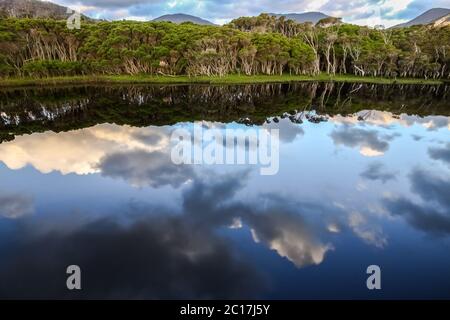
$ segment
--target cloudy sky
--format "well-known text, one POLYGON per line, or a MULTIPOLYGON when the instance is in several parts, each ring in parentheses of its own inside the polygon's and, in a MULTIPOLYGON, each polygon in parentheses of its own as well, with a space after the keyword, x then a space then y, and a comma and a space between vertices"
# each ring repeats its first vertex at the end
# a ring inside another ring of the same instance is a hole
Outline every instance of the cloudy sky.
POLYGON ((310 11, 320 11, 332 16, 343 17, 346 22, 372 26, 380 24, 391 26, 411 19, 429 9, 439 7, 450 8, 450 0, 311 0, 281 0, 277 1, 269 0, 74 0, 51 0, 55 2, 79 10, 92 17, 110 19, 124 19, 147 20, 155 18, 164 14, 183 13, 195 15, 219 24, 223 24, 237 17, 257 15, 262 12, 283 13, 298 13, 310 11))

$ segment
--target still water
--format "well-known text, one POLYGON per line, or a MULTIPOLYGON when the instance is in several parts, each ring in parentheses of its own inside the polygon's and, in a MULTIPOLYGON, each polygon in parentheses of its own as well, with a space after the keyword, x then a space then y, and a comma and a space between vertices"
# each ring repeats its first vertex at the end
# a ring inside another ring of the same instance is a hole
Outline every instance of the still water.
POLYGON ((232 86, 109 86, 36 89, 4 89, 0 94, 0 298, 126 298, 154 299, 253 298, 293 299, 340 298, 450 298, 450 87, 318 83, 232 86), (262 176, 258 165, 176 165, 171 161, 172 131, 181 128, 192 130, 194 121, 205 130, 248 129, 279 129, 279 171, 276 175, 262 176), (77 264, 82 269, 82 291, 69 291, 66 287, 66 267, 77 264), (382 290, 369 291, 366 286, 366 268, 371 265, 380 265, 382 290))

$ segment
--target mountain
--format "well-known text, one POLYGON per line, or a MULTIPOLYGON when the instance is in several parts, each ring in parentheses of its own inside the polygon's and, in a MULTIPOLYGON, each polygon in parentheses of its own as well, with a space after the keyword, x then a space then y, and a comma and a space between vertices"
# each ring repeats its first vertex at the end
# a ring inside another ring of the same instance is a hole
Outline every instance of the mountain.
POLYGON ((164 15, 153 20, 154 21, 166 21, 175 23, 179 24, 185 22, 190 22, 201 25, 214 25, 212 22, 205 20, 195 16, 184 14, 179 13, 177 14, 172 14, 164 15))
POLYGON ((424 25, 437 23, 440 24, 450 21, 450 9, 442 8, 435 8, 429 10, 415 18, 405 23, 397 25, 392 28, 408 27, 416 25, 424 25))
POLYGON ((2 11, 9 17, 16 17, 43 18, 66 19, 69 15, 67 12, 67 8, 53 3, 35 0, 0 0, 0 11, 2 11))
POLYGON ((315 24, 319 21, 325 18, 331 17, 327 15, 320 12, 307 12, 303 13, 298 13, 278 14, 270 13, 268 14, 276 17, 280 17, 283 16, 288 20, 292 20, 297 22, 298 23, 313 22, 311 23, 315 24))
MULTIPOLYGON (((35 0, 0 0, 0 16, 12 17, 21 18, 50 18, 60 20, 64 20, 68 18, 71 14, 67 7, 62 6, 55 4, 51 2, 35 0)), ((85 19, 92 20, 83 15, 82 15, 85 19)))
POLYGON ((441 27, 450 25, 450 14, 449 14, 445 16, 435 21, 434 20, 433 26, 436 27, 441 27))

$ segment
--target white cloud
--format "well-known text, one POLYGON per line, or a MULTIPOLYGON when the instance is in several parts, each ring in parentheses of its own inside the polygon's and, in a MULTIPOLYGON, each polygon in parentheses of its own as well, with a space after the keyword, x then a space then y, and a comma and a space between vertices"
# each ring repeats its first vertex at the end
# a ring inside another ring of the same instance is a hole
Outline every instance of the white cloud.
POLYGON ((440 0, 434 4, 424 0, 322 0, 313 1, 305 0, 283 0, 275 2, 270 0, 261 0, 257 1, 251 0, 199 0, 195 1, 189 0, 173 0, 169 1, 153 0, 80 0, 73 2, 66 0, 55 0, 55 2, 75 8, 83 8, 96 16, 114 19, 128 19, 141 20, 169 13, 189 13, 213 21, 219 25, 241 16, 254 16, 263 12, 286 13, 300 13, 310 11, 319 11, 334 16, 343 17, 345 22, 373 26, 382 24, 388 27, 413 18, 434 6, 448 6, 448 0, 440 0), (406 12, 406 17, 401 16, 406 12))
POLYGON ((249 222, 251 229, 252 238, 257 243, 262 243, 276 252, 280 256, 285 258, 292 262, 298 268, 310 265, 318 265, 322 263, 327 252, 334 249, 333 245, 321 243, 311 232, 311 229, 305 223, 300 216, 283 214, 280 212, 274 215, 256 215, 249 222))
POLYGON ((372 222, 367 221, 367 217, 356 211, 354 211, 349 214, 348 221, 349 226, 358 237, 367 243, 375 246, 379 248, 382 248, 386 246, 388 242, 386 237, 383 233, 381 229, 372 222))
POLYGON ((49 132, 21 136, 12 141, 0 144, 0 161, 4 162, 10 169, 17 170, 29 165, 43 173, 48 173, 55 171, 65 174, 73 173, 82 175, 99 172, 98 164, 106 155, 122 152, 138 150, 148 152, 161 151, 169 145, 170 135, 167 128, 150 127, 146 128, 138 128, 127 126, 120 126, 109 124, 104 124, 75 131, 59 133, 49 132))
POLYGON ((347 116, 336 115, 329 118, 329 121, 339 124, 354 125, 361 124, 382 127, 389 127, 393 125, 399 125, 405 127, 410 127, 414 125, 420 125, 430 130, 434 130, 444 128, 450 129, 450 117, 442 116, 429 116, 421 117, 414 115, 410 115, 404 114, 396 115, 390 112, 374 110, 362 110, 352 115, 345 115, 347 116), (363 121, 359 120, 363 118, 363 121))

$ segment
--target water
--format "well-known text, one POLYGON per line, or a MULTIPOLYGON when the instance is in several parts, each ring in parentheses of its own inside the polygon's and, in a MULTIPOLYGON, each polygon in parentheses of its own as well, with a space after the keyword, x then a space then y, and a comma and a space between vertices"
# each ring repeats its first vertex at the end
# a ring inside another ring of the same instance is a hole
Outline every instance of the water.
POLYGON ((5 89, 0 93, 0 297, 5 298, 214 298, 273 298, 277 299, 358 298, 450 298, 450 129, 449 86, 390 86, 355 84, 304 83, 236 86, 139 86, 80 87, 43 89, 5 89), (194 121, 200 121, 204 130, 249 129, 280 129, 280 158, 278 175, 262 176, 258 165, 175 165, 171 160, 171 133, 180 127, 192 131, 194 121), (82 291, 69 291, 66 287, 66 267, 79 264, 82 271, 82 291), (369 291, 366 286, 368 265, 380 265, 382 290, 369 291))

